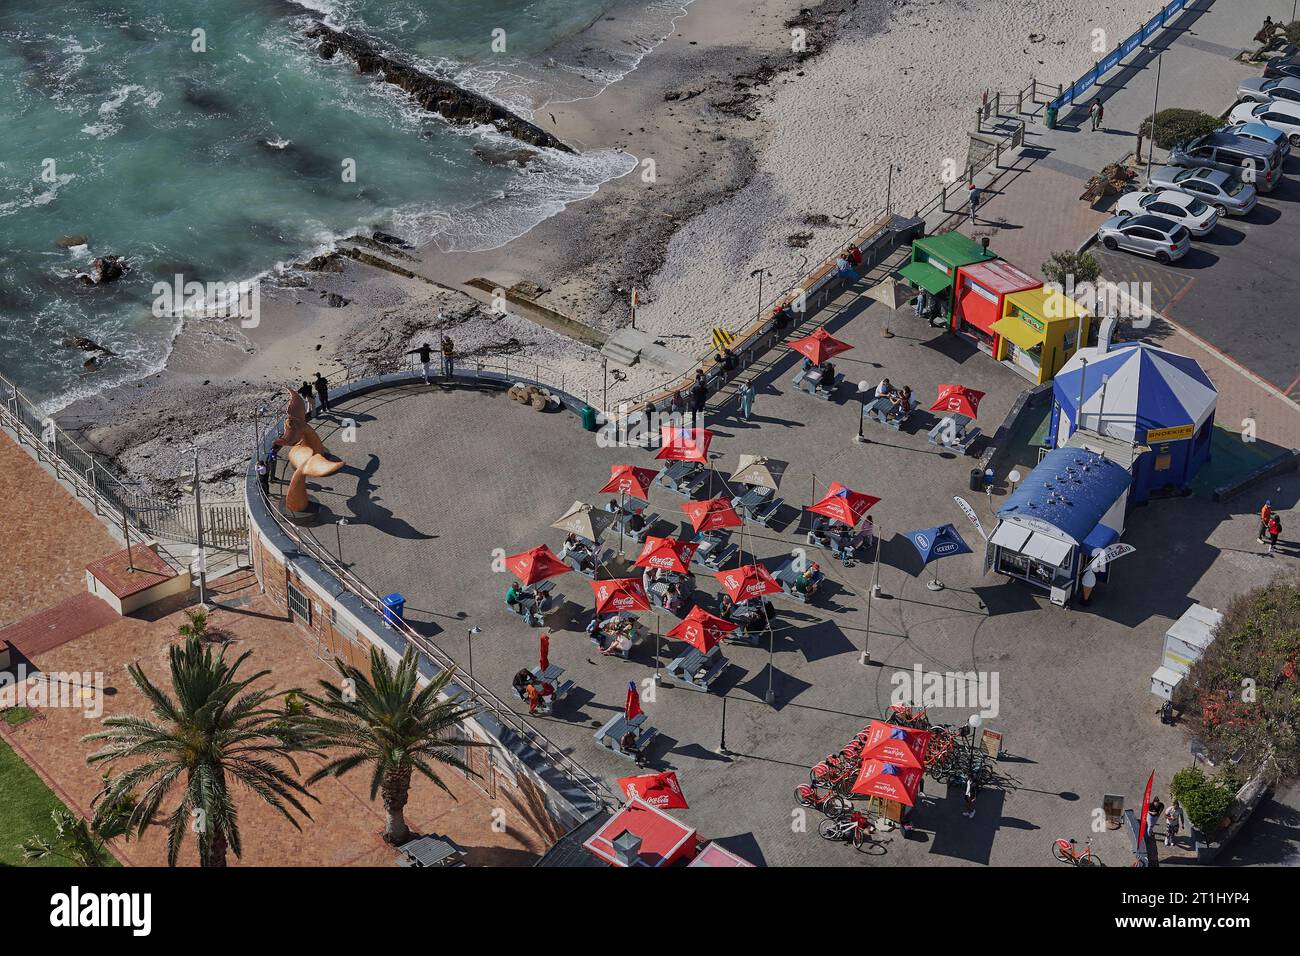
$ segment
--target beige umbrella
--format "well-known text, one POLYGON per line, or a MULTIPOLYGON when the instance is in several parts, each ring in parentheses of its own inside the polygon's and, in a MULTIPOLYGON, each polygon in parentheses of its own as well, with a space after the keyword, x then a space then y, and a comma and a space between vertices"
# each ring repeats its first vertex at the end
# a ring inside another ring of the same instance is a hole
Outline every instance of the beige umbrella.
POLYGON ((784 472, 788 466, 787 462, 769 458, 765 456, 739 455, 738 469, 732 476, 733 482, 777 490, 784 472))
POLYGON ((552 524, 552 528, 573 533, 591 542, 597 542, 605 531, 614 523, 615 515, 580 501, 575 501, 562 517, 552 524))
POLYGON ((866 296, 885 305, 892 310, 896 310, 916 296, 918 292, 888 276, 866 292, 866 296))

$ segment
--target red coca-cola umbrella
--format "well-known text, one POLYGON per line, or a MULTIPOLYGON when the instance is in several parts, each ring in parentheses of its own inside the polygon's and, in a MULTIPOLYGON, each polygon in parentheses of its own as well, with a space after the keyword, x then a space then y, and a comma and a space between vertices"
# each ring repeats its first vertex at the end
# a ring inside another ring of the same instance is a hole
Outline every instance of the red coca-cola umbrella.
POLYGON ((541 545, 524 552, 510 556, 505 559, 507 569, 520 579, 522 583, 529 586, 552 577, 569 572, 573 569, 563 562, 545 545, 541 545))
POLYGON ((904 769, 923 769, 926 753, 932 731, 888 724, 881 721, 872 721, 868 728, 868 734, 862 750, 862 759, 875 759, 904 769))
POLYGON ((736 603, 768 594, 778 593, 783 589, 762 564, 748 564, 735 569, 716 573, 715 578, 719 581, 730 598, 736 603))
POLYGON ((550 639, 548 633, 541 633, 539 641, 539 668, 543 672, 549 669, 549 649, 550 639))
POLYGON ((674 809, 690 809, 682 793, 675 773, 671 771, 656 773, 618 779, 618 786, 629 801, 634 798, 638 798, 646 803, 663 810, 674 809))
POLYGON ((790 347, 804 355, 815 364, 820 365, 830 358, 853 348, 852 346, 833 337, 821 327, 809 335, 790 343, 790 347))
POLYGON ((986 393, 957 384, 941 384, 939 388, 937 399, 929 411, 947 414, 959 414, 972 419, 976 418, 979 403, 986 393))
POLYGON ((702 532, 731 527, 740 527, 744 522, 726 498, 718 497, 702 501, 692 501, 684 503, 680 506, 686 513, 695 531, 702 532))
POLYGON ((594 593, 596 606, 595 610, 598 615, 637 610, 650 611, 650 605, 640 579, 635 578, 599 580, 590 582, 594 593))
POLYGON ((636 567, 655 568, 682 573, 689 573, 689 566, 699 546, 697 542, 689 542, 663 537, 650 536, 646 540, 638 557, 634 563, 636 567))
POLYGON ((655 459, 708 463, 707 452, 714 433, 704 428, 689 428, 678 426, 661 426, 661 448, 655 459))
POLYGON ((877 759, 863 760, 859 774, 851 790, 853 794, 876 797, 912 806, 921 783, 923 771, 917 768, 903 767, 877 759))
POLYGON ((629 681, 628 683, 625 704, 625 718, 630 721, 643 712, 640 703, 639 695, 637 691, 635 682, 629 681))
POLYGON ((601 488, 599 493, 619 494, 642 500, 648 500, 650 487, 658 473, 652 469, 638 467, 626 464, 612 465, 610 480, 601 488))
POLYGON ((856 525, 867 511, 882 499, 878 497, 853 491, 838 482, 832 482, 825 497, 820 501, 808 508, 809 511, 842 523, 851 527, 856 525))
POLYGON ((719 645, 726 634, 736 630, 737 625, 710 613, 702 608, 694 606, 683 621, 668 632, 666 636, 682 640, 706 654, 719 645))

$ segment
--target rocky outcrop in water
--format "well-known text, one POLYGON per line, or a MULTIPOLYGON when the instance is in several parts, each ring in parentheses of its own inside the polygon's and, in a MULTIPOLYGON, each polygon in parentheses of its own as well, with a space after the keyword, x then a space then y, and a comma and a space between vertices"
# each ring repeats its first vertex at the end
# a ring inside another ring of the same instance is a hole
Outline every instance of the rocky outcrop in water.
POLYGON ((90 285, 102 285, 118 280, 129 271, 128 263, 123 257, 109 255, 95 258, 88 273, 79 273, 78 278, 84 283, 90 285))
POLYGON ((413 66, 382 53, 369 41, 318 22, 306 30, 306 36, 319 42, 316 52, 327 61, 341 52, 353 60, 359 73, 363 75, 379 74, 383 81, 396 86, 411 95, 421 107, 459 125, 490 125, 502 132, 530 145, 572 153, 576 151, 553 135, 484 96, 461 88, 449 81, 429 76, 413 66))

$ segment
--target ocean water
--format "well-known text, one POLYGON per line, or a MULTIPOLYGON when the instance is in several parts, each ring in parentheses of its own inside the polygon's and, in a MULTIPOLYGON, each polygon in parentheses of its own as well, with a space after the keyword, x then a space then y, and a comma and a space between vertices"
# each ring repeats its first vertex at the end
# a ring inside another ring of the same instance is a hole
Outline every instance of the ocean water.
POLYGON ((158 371, 183 317, 153 314, 153 283, 178 275, 201 282, 246 280, 329 247, 339 237, 377 228, 451 251, 498 247, 635 166, 635 158, 610 149, 571 156, 547 150, 524 167, 485 160, 517 144, 493 130, 457 128, 414 107, 401 92, 356 73, 345 57, 322 61, 301 36, 313 18, 366 35, 389 50, 540 121, 546 104, 590 96, 623 77, 665 36, 686 0, 137 0, 4 0, 0 5, 0 247, 0 370, 52 411, 86 394, 158 371), (92 288, 74 278, 97 254, 126 256, 132 271, 117 283, 92 288), (118 353, 95 372, 82 369, 85 354, 61 346, 67 335, 87 335, 118 353), (86 236, 86 246, 63 249, 56 242, 68 234, 86 236), (356 181, 342 174, 350 160, 356 181), (200 29, 205 50, 194 49, 200 29))

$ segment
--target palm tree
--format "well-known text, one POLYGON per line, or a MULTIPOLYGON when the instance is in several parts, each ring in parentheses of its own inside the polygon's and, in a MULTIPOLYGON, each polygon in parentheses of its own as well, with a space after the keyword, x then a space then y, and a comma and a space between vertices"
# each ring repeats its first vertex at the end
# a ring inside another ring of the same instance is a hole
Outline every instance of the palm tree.
POLYGON ((327 777, 339 778, 362 764, 371 764, 370 800, 381 792, 387 816, 383 839, 392 845, 402 845, 412 837, 404 817, 413 771, 417 770, 446 793, 450 791, 434 770, 439 763, 472 774, 457 752, 459 748, 487 745, 458 735, 460 723, 475 716, 476 709, 440 697, 453 672, 446 671, 420 689, 417 653, 409 646, 396 668, 378 648, 371 649, 369 674, 336 658, 335 665, 343 679, 340 687, 321 680, 324 696, 307 698, 321 713, 304 719, 315 746, 338 748, 345 751, 308 778, 309 785, 327 777))
POLYGON ((33 836, 22 844, 22 856, 28 860, 60 859, 70 865, 89 868, 112 866, 114 859, 107 847, 105 838, 114 834, 104 832, 96 823, 78 816, 66 808, 62 807, 50 811, 55 830, 53 840, 39 835, 33 836))
POLYGON ((111 806, 128 800, 137 787, 144 787, 125 823, 139 837, 153 820, 164 798, 179 784, 183 787, 181 801, 168 816, 168 866, 175 866, 187 827, 196 832, 201 867, 225 867, 228 850, 239 858, 243 851, 231 781, 242 783, 301 830, 292 810, 311 818, 298 796, 315 799, 296 777, 298 767, 290 752, 309 751, 297 723, 273 704, 285 694, 247 688, 270 673, 266 669, 242 679, 236 673, 251 653, 245 652, 232 665, 193 635, 169 650, 173 698, 149 680, 137 662, 128 668, 131 678, 150 703, 154 718, 135 716, 105 717, 104 729, 83 739, 106 742, 103 748, 87 757, 88 763, 135 761, 111 780, 103 799, 111 806))

